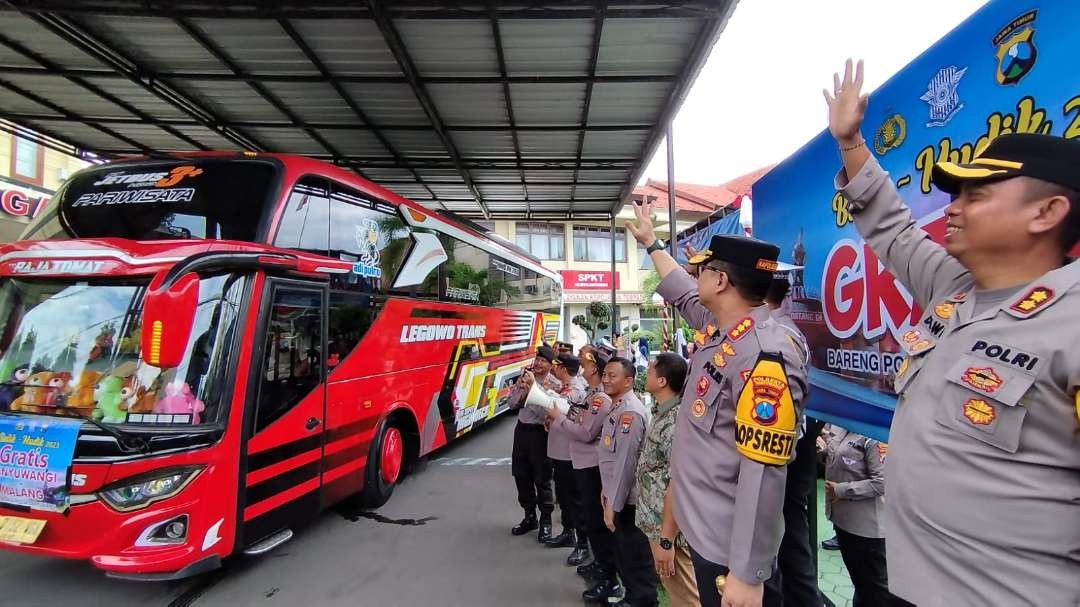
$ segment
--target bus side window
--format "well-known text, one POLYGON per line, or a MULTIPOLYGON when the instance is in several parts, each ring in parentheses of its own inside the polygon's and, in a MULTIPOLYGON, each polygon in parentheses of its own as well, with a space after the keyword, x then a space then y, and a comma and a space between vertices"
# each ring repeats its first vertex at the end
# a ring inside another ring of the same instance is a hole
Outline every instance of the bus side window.
POLYGON ((269 317, 261 370, 262 378, 258 396, 255 433, 261 430, 282 416, 320 385, 322 373, 321 337, 322 327, 322 299, 318 292, 300 289, 278 288, 274 293, 269 317))
POLYGON ((304 177, 299 180, 291 192, 273 244, 278 247, 302 250, 321 255, 327 255, 329 247, 330 213, 329 183, 322 178, 312 177, 304 177))
POLYGON ((381 306, 383 298, 361 293, 342 291, 331 291, 329 305, 327 359, 328 372, 333 372, 334 368, 353 351, 370 327, 381 306))

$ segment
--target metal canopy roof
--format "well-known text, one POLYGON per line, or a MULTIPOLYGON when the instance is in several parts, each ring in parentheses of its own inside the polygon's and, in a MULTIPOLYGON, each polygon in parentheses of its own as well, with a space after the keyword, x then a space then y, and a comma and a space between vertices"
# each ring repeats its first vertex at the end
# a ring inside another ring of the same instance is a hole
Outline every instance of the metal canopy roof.
POLYGON ((486 2, 419 0, 213 2, 118 0, 8 0, 0 15, 0 117, 102 155, 188 150, 225 149, 288 152, 329 159, 426 206, 475 217, 608 217, 630 193, 732 11, 736 0, 580 2, 486 2))

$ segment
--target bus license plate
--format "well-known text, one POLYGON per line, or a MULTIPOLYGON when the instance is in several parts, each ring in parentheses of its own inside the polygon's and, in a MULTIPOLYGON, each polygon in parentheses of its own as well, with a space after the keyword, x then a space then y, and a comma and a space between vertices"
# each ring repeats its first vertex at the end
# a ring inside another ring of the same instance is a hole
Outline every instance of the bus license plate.
POLYGON ((46 521, 42 520, 33 519, 10 516, 0 516, 0 541, 18 544, 32 544, 36 542, 39 536, 46 525, 46 521))

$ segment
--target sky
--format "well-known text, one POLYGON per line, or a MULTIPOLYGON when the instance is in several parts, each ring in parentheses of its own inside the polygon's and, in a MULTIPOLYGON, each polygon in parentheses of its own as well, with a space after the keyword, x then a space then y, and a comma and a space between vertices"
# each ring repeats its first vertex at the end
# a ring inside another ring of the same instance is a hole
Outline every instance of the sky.
MULTIPOLYGON (((784 159, 827 126, 826 106, 821 90, 832 85, 832 73, 843 70, 846 57, 863 58, 867 92, 872 91, 987 2, 982 0, 740 0, 675 120, 674 125, 675 181, 717 185, 784 159)), ((661 142, 643 177, 666 181, 666 142, 661 142)))

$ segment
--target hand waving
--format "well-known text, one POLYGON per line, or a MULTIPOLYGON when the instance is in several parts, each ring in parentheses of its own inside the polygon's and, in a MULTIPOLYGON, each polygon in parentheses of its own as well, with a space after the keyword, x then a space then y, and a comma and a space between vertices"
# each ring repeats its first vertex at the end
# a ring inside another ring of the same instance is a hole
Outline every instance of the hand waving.
POLYGON ((656 239, 652 217, 653 215, 654 203, 646 199, 640 204, 633 203, 633 207, 636 223, 629 221, 625 221, 625 226, 639 243, 646 247, 650 246, 656 239))
POLYGON ((823 93, 829 109, 829 129, 833 137, 840 145, 845 147, 859 142, 861 137, 860 129, 868 103, 869 97, 861 93, 864 80, 863 71, 863 63, 860 59, 855 66, 854 73, 852 59, 847 59, 843 79, 835 72, 833 94, 823 88, 823 93))

